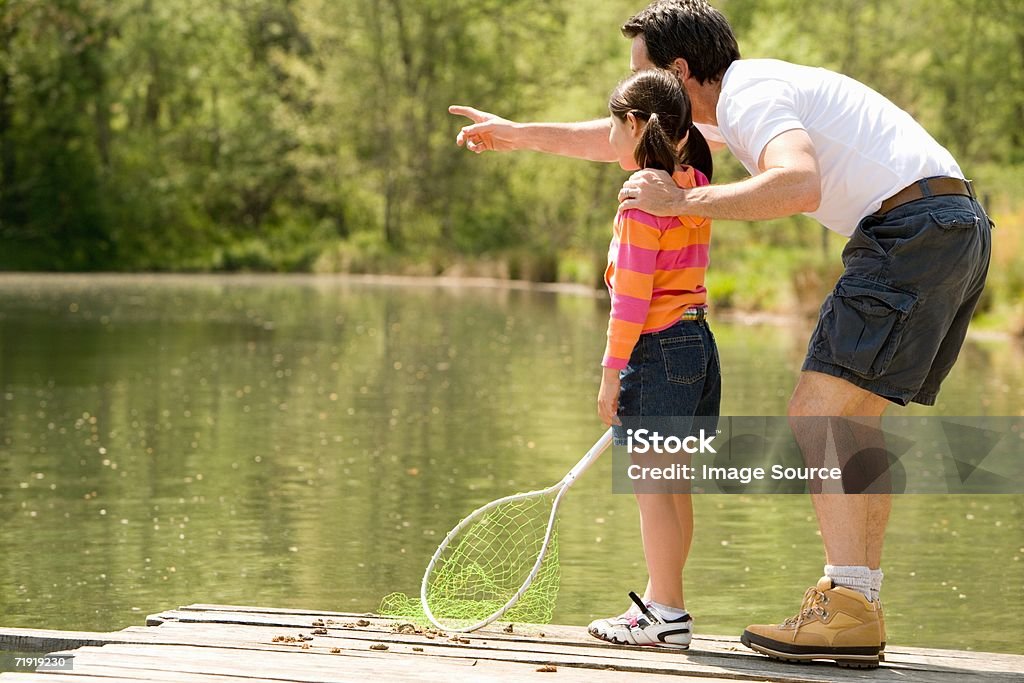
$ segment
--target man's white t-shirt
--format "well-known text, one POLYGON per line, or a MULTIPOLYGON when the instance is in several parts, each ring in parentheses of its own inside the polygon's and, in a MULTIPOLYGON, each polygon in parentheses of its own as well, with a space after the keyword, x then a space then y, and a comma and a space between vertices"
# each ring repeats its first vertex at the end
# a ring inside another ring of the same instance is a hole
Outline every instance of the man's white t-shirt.
POLYGON ((712 126, 700 126, 708 139, 723 141, 753 176, 759 173, 758 160, 769 141, 783 132, 795 129, 806 130, 813 143, 821 172, 821 202, 818 210, 807 214, 839 234, 850 236, 861 218, 876 211, 883 200, 919 179, 934 176, 965 177, 951 154, 933 139, 917 121, 880 94, 853 79, 825 69, 797 65, 778 60, 754 59, 735 61, 725 73, 717 111, 719 136, 712 126))

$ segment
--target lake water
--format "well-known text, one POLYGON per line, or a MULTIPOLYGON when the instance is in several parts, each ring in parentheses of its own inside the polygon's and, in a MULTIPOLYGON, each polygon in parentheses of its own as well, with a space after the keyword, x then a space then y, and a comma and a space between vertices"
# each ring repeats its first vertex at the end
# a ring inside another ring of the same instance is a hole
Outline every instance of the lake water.
MULTIPOLYGON (((500 288, 369 284, 348 279, 261 277, 54 277, 0 276, 0 625, 109 631, 144 623, 145 615, 193 601, 370 612, 391 590, 415 593, 426 561, 448 528, 479 504, 508 493, 547 485, 560 477, 604 431, 594 412, 608 303, 600 298, 500 288)), ((884 597, 890 642, 923 646, 1021 652, 1024 617, 1024 496, 907 496, 897 496, 887 542, 884 597)), ((686 575, 688 605, 702 634, 738 634, 749 621, 777 621, 796 612, 803 591, 821 574, 822 552, 808 497, 796 496, 696 496, 696 537, 686 575)), ((645 576, 633 499, 611 493, 609 457, 574 486, 561 510, 562 581, 555 621, 578 625, 625 609, 628 589, 642 591, 645 576)), ((810 329, 807 325, 745 325, 714 323, 724 370, 723 415, 783 415, 810 329)), ((1021 415, 1024 411, 1024 355, 1014 341, 970 341, 932 413, 955 415, 1021 415)))

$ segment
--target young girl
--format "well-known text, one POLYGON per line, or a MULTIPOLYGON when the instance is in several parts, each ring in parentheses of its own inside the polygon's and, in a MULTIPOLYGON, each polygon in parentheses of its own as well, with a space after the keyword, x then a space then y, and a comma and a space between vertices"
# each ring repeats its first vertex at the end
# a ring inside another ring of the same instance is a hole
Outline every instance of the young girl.
MULTIPOLYGON (((633 209, 616 213, 605 279, 612 299, 598 406, 600 418, 615 429, 615 444, 625 445, 627 433, 619 418, 636 427, 639 417, 672 416, 692 423, 695 416, 709 416, 713 424, 719 412, 721 382, 716 342, 705 320, 707 296, 704 281, 711 227, 709 219, 689 216, 658 217, 633 209)), ((708 144, 693 124, 689 99, 675 77, 664 70, 642 71, 623 81, 610 96, 611 130, 609 139, 623 170, 658 169, 668 172, 680 187, 707 185, 713 169, 708 144)), ((687 648, 691 640, 692 620, 684 605, 682 573, 692 538, 692 506, 689 493, 638 493, 642 539, 650 579, 644 596, 645 611, 633 608, 622 616, 591 622, 588 632, 601 639, 621 644, 687 648)))

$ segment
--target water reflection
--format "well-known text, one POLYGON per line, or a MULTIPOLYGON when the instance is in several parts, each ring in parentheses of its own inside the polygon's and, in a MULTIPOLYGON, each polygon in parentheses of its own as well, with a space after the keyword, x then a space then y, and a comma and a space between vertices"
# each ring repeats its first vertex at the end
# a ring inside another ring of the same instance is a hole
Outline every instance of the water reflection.
MULTIPOLYGON (((369 285, 338 278, 72 278, 4 276, 0 286, 0 625, 113 630, 141 622, 144 614, 195 601, 369 611, 390 590, 415 591, 426 560, 451 524, 475 506, 502 494, 554 482, 603 431, 593 412, 608 304, 585 297, 503 289, 369 285)), ((1024 554, 1021 497, 905 497, 896 502, 886 561, 887 620, 894 643, 1020 651, 1024 554)), ((821 554, 809 500, 802 496, 704 497, 697 499, 697 534, 688 573, 688 604, 704 633, 736 633, 752 618, 778 619, 794 611, 804 588, 820 574, 821 554)), ((644 573, 632 499, 610 494, 610 462, 602 462, 576 486, 563 509, 563 579, 556 620, 576 624, 623 609, 626 590, 642 588, 644 573)), ((810 329, 719 324, 715 325, 725 374, 724 414, 783 414, 810 329)), ((1013 345, 1000 341, 970 344, 947 384, 939 409, 948 414, 1020 414, 1024 407, 1024 361, 1013 345)))

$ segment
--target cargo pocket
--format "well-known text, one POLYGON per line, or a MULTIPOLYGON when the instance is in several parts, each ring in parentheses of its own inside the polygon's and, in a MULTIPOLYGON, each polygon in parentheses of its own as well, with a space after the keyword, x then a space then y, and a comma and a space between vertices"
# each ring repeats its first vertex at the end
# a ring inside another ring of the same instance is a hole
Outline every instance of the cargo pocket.
POLYGON ((667 378, 671 382, 681 384, 691 384, 705 379, 707 368, 707 360, 703 339, 697 335, 687 335, 660 340, 667 378))
POLYGON ((821 333, 813 354, 820 360, 843 367, 866 379, 875 379, 885 373, 899 344, 907 320, 918 299, 915 294, 894 288, 884 283, 858 277, 845 277, 840 279, 826 306, 820 323, 821 333))

